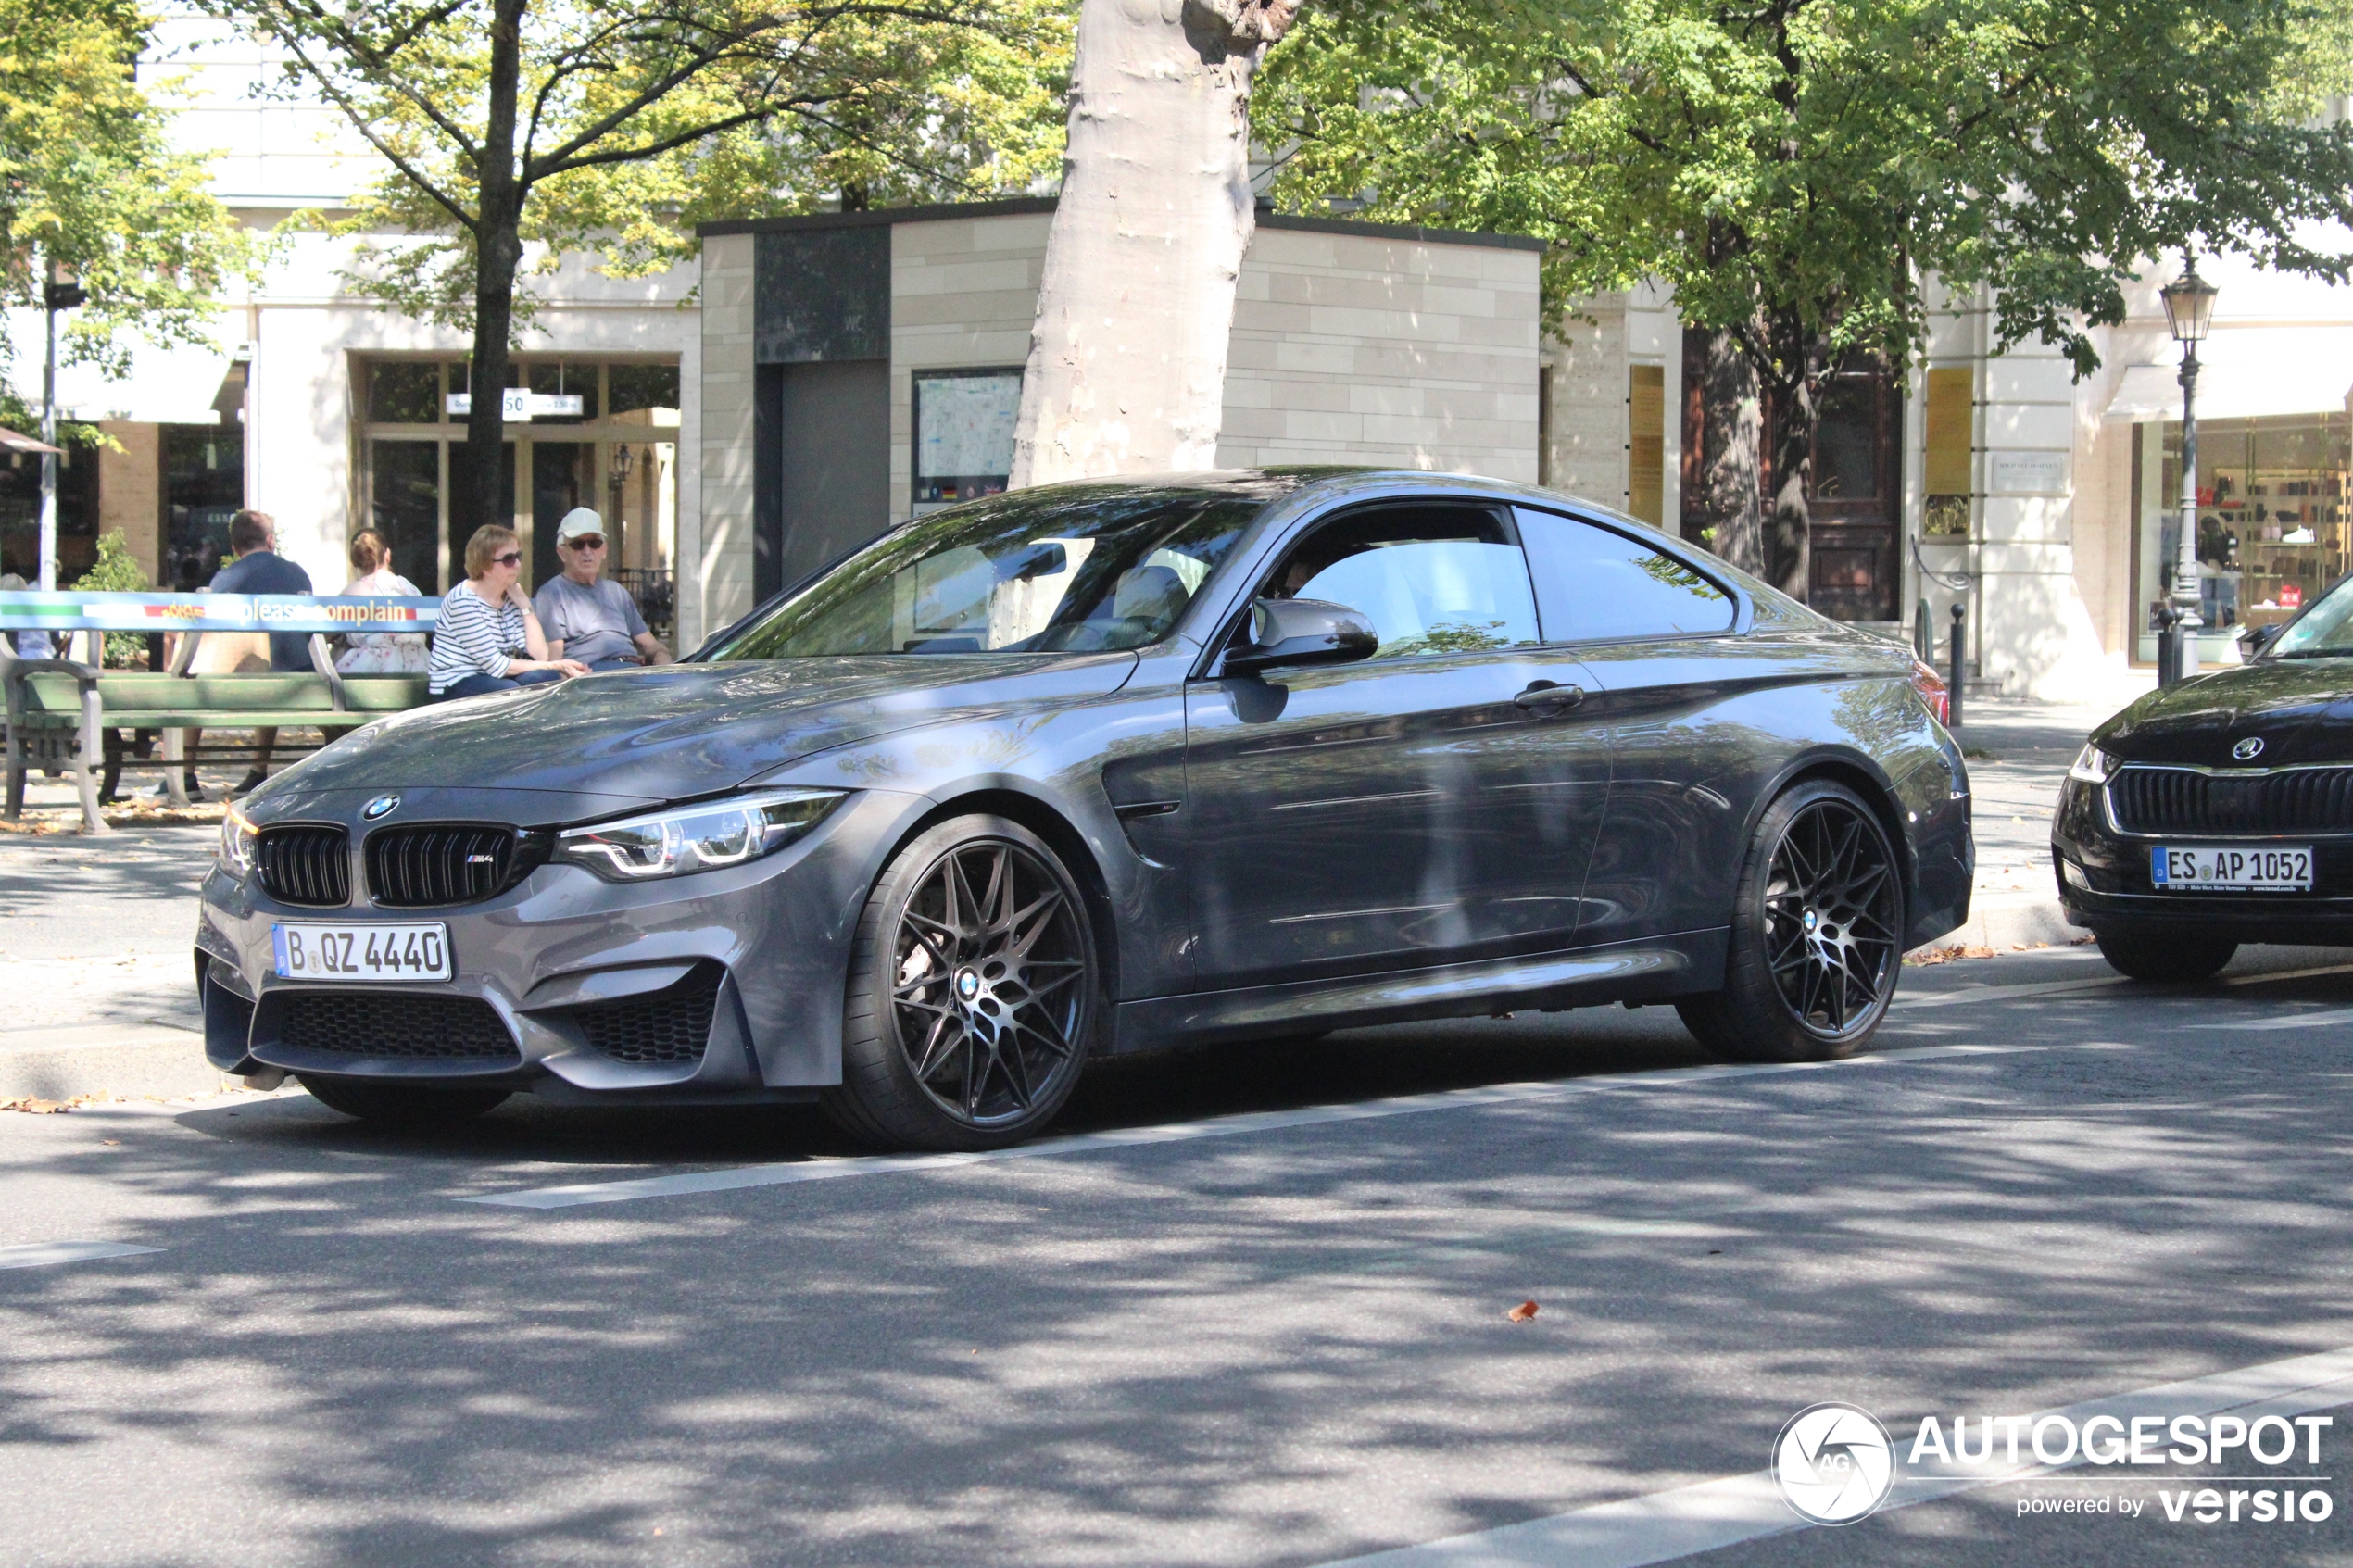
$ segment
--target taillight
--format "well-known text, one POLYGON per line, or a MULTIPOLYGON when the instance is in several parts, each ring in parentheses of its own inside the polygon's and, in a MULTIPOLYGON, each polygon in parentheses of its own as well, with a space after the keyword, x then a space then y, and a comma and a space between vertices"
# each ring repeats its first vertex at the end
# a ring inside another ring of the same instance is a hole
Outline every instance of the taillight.
POLYGON ((1949 723, 1950 705, 1948 684, 1931 665, 1916 659, 1911 668, 1911 683, 1930 710, 1940 723, 1949 723))

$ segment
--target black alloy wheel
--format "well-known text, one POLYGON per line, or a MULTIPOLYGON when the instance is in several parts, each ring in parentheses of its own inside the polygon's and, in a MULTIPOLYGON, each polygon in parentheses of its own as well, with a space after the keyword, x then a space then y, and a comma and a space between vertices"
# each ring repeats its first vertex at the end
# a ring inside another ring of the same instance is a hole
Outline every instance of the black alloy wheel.
POLYGON ((836 1121, 864 1140, 894 1147, 972 1149, 1003 1147, 1037 1132, 1058 1112, 1076 1084, 1101 1017, 1099 960, 1085 897, 1053 850, 1019 823, 992 817, 967 817, 936 826, 906 847, 877 882, 862 922, 846 998, 843 1085, 824 1098, 836 1121))
POLYGON ((477 1118, 505 1101, 511 1092, 501 1088, 441 1086, 308 1073, 296 1075, 313 1098, 345 1115, 379 1123, 410 1126, 443 1124, 477 1118))
POLYGON ((1833 782, 1805 781, 1776 800, 1761 821, 1736 894, 1725 990, 1679 1002, 1677 1009, 1705 1047, 1729 1060, 1780 1061, 1833 1060, 1852 1054, 1882 1021, 1900 973, 1904 904, 1898 860, 1876 813, 1854 792, 1833 782))

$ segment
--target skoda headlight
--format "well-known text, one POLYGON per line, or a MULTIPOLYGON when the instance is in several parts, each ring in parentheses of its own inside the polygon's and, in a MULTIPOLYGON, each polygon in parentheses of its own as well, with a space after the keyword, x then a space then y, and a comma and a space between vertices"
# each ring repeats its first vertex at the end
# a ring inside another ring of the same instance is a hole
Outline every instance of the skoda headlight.
POLYGON ((244 877, 251 872, 258 832, 237 809, 232 807, 224 813, 218 859, 222 869, 238 877, 244 877))
POLYGON ((554 859, 585 867, 610 882, 633 882, 693 873, 743 863, 783 848, 811 830, 843 798, 844 791, 789 787, 676 808, 563 832, 559 837, 554 859))
POLYGON ((2069 771, 2069 776, 2072 779, 2095 784, 2105 784, 2118 767, 2117 759, 2101 751, 2095 746, 2086 743, 2069 771))

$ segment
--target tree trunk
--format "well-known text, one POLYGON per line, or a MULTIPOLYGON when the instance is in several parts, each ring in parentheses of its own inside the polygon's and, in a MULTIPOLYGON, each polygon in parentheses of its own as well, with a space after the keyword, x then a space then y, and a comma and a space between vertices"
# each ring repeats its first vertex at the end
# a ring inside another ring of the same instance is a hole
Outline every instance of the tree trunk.
POLYGON ((1778 362, 1773 374, 1772 470, 1774 493, 1770 513, 1768 582, 1802 602, 1810 602, 1810 503, 1815 441, 1818 429, 1822 382, 1829 370, 1830 347, 1826 335, 1807 329, 1793 311, 1778 320, 1774 341, 1778 362))
POLYGON ((1236 281, 1255 222, 1248 164, 1248 103, 1252 76, 1265 46, 1287 31, 1298 0, 1083 0, 1069 96, 1068 144, 1060 201, 1052 221, 1016 429, 1012 483, 1015 487, 1076 477, 1206 469, 1214 465, 1236 281))
POLYGON ((522 255, 519 231, 522 198, 514 160, 520 69, 520 25, 526 0, 495 0, 490 38, 489 100, 478 180, 474 341, 469 381, 471 403, 467 424, 468 472, 452 521, 467 533, 486 523, 509 524, 512 514, 512 496, 501 495, 503 425, 502 395, 508 380, 515 280, 522 255))
POLYGON ((1763 575, 1776 587, 1805 603, 1810 596, 1810 506, 1814 439, 1818 422, 1818 381, 1812 377, 1802 377, 1776 397, 1772 468, 1774 494, 1770 516, 1770 570, 1763 575))
POLYGON ((1712 549, 1730 564, 1762 577, 1767 573, 1759 461, 1761 437, 1760 388, 1757 371, 1732 332, 1721 329, 1709 331, 1703 376, 1702 483, 1705 512, 1713 529, 1712 549))

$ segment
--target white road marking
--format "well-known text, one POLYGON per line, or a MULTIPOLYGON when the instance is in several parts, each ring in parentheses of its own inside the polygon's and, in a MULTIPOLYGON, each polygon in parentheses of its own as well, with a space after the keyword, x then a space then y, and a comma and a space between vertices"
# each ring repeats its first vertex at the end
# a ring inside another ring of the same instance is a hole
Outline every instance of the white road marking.
POLYGON ((2019 999, 2070 992, 2102 989, 2133 983, 2120 974, 2096 978, 2004 985, 1985 985, 1908 996, 1899 995, 1890 1004, 1891 1009, 1947 1006, 1959 1003, 2019 999))
POLYGON ((2250 1031, 2278 1031, 2353 1023, 2353 1009, 2337 1009, 2312 1012, 2294 1013, 2260 1020, 2196 1026, 2200 1029, 2250 1031))
POLYGON ((2353 963, 2338 963, 2292 970, 2223 978, 2221 983, 2227 986, 2239 986, 2256 984, 2353 972, 2353 963))
MULTIPOLYGON (((1554 1516, 1324 1564, 1324 1568, 1638 1568, 1808 1527, 1783 1501, 1770 1472, 1755 1472, 1607 1503, 1554 1516)), ((2353 1348, 2275 1361, 2082 1402, 2051 1412, 2081 1424, 2095 1415, 2112 1416, 2129 1431, 2133 1417, 2243 1413, 2251 1419, 2276 1414, 2284 1418, 2353 1404, 2353 1348)), ((2086 1463, 2079 1451, 2075 1459, 2057 1466, 1999 1463, 1912 1476, 1899 1466, 1898 1488, 1881 1511, 1931 1501, 1995 1484, 2049 1478, 2086 1463)), ((1899 1458, 1906 1454, 1915 1424, 1891 1423, 1899 1458)), ((2202 1486, 2210 1477, 2181 1478, 2202 1486)))
POLYGON ((164 1249, 153 1247, 105 1241, 64 1241, 0 1247, 0 1270, 39 1267, 84 1261, 158 1252, 164 1249))
MULTIPOLYGON (((1984 985, 1894 997, 1890 1008, 1949 1006, 1961 1002, 2010 1000, 2134 985, 2128 976, 2113 975, 2096 978, 2002 985, 1984 985)), ((2239 987, 2353 972, 2353 962, 2228 977, 2218 982, 2224 986, 2239 987)))
POLYGON ((1356 1103, 1255 1113, 1054 1138, 987 1152, 853 1157, 762 1164, 686 1173, 525 1189, 464 1198, 458 1201, 507 1207, 546 1210, 875 1174, 912 1173, 981 1163, 1262 1133, 1297 1127, 1504 1104, 1538 1102, 1637 1087, 1681 1087, 1750 1076, 1917 1062, 2017 1052, 2040 1047, 1971 1045, 1880 1052, 1831 1062, 1681 1068, 1602 1077, 1479 1086, 1356 1103))

